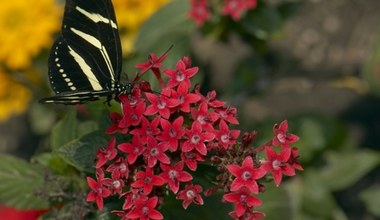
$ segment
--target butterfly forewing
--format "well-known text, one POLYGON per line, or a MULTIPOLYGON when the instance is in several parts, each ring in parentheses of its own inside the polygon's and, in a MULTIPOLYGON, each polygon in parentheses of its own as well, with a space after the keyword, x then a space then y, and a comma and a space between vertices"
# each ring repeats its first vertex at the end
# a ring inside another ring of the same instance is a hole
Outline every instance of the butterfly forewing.
POLYGON ((49 78, 51 85, 57 96, 50 98, 43 99, 42 102, 46 103, 58 101, 63 104, 75 104, 98 99, 101 96, 107 96, 113 92, 120 79, 122 64, 122 58, 120 40, 115 16, 111 0, 99 0, 95 1, 85 0, 67 0, 62 25, 61 33, 56 40, 52 47, 49 58, 49 78), (83 100, 75 101, 75 98, 79 98, 83 100), (63 102, 67 99, 67 103, 63 102))

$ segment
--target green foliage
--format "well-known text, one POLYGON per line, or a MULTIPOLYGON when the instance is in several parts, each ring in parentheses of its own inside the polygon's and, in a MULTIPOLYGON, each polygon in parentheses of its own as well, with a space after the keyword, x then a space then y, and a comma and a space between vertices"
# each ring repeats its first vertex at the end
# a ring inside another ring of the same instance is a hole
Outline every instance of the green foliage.
POLYGON ((53 150, 59 149, 62 146, 77 137, 77 128, 76 111, 72 108, 65 116, 62 120, 61 120, 53 127, 51 135, 51 145, 53 150))
POLYGON ((75 139, 61 147, 58 151, 58 154, 62 157, 64 161, 82 171, 94 172, 95 152, 103 147, 107 145, 108 142, 102 133, 96 131, 85 135, 77 139, 75 139))
POLYGON ((26 161, 7 155, 0 155, 0 177, 1 181, 0 188, 0 202, 9 206, 19 209, 41 209, 49 207, 49 202, 42 199, 35 194, 38 190, 42 190, 44 185, 44 168, 41 167, 34 164, 27 163, 26 161))
POLYGON ((375 185, 362 191, 359 195, 360 199, 364 202, 367 209, 370 212, 375 216, 378 217, 380 217, 380 208, 379 210, 380 204, 380 187, 379 185, 375 185))

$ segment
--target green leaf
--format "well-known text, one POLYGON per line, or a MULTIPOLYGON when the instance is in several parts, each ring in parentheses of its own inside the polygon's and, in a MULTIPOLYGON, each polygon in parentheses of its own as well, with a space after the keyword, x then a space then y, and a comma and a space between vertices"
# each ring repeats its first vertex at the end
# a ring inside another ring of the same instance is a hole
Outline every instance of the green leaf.
POLYGON ((293 219, 294 213, 294 209, 290 206, 293 205, 289 202, 290 198, 290 197, 287 193, 284 188, 280 187, 275 187, 273 183, 269 183, 271 184, 266 184, 266 191, 263 193, 261 193, 257 196, 262 200, 263 204, 262 206, 257 208, 257 211, 261 211, 261 212, 265 213, 266 217, 264 218, 273 220, 278 219, 293 219))
POLYGON ((25 161, 12 156, 6 155, 0 155, 0 177, 1 181, 0 188, 0 204, 3 203, 9 206, 19 209, 42 209, 50 207, 48 201, 38 198, 35 194, 37 191, 42 189, 44 184, 44 179, 43 170, 39 167, 35 165, 28 163, 25 161))
POLYGON ((60 147, 76 138, 77 132, 77 128, 76 111, 73 109, 66 114, 64 118, 55 125, 52 130, 51 137, 51 147, 52 145, 53 150, 59 149, 60 147))
POLYGON ((267 7, 259 5, 256 9, 249 12, 241 21, 244 28, 250 33, 259 39, 267 40, 273 33, 279 30, 282 24, 282 19, 280 13, 273 7, 267 7))
POLYGON ((75 167, 80 170, 84 171, 93 172, 95 163, 94 164, 95 159, 96 151, 106 146, 108 143, 103 133, 96 131, 83 136, 70 142, 63 146, 58 150, 58 154, 69 164, 75 167))
POLYGON ((362 149, 354 151, 356 150, 344 152, 327 152, 326 154, 327 164, 321 172, 321 176, 324 181, 324 185, 330 189, 335 191, 344 189, 350 186, 355 183, 370 171, 376 167, 380 162, 380 154, 375 151, 362 149))
POLYGON ((375 185, 362 191, 359 195, 359 197, 365 204, 367 210, 377 217, 380 217, 380 208, 379 210, 380 204, 380 187, 379 185, 375 185))
POLYGON ((63 159, 56 154, 50 153, 42 153, 32 158, 31 162, 35 162, 42 165, 50 168, 58 174, 66 174, 74 171, 72 167, 63 161, 63 159))
POLYGON ((188 53, 189 49, 189 38, 190 34, 194 29, 194 23, 188 19, 187 15, 189 8, 189 4, 184 2, 183 0, 176 0, 166 5, 158 11, 145 22, 141 28, 135 43, 135 48, 138 53, 146 55, 151 52, 155 52, 158 56, 168 49, 171 45, 175 45, 170 52, 170 56, 166 58, 165 64, 173 67, 177 60, 171 59, 171 57, 177 59, 188 53))

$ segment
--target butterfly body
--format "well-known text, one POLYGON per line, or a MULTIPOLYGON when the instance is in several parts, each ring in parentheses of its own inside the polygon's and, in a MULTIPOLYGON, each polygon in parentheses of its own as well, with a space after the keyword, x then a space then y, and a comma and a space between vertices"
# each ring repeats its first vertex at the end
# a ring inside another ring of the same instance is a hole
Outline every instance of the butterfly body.
POLYGON ((55 41, 51 49, 48 62, 48 68, 49 80, 52 88, 56 95, 51 97, 44 98, 39 101, 43 103, 72 104, 79 104, 99 99, 106 96, 108 102, 123 93, 130 93, 132 89, 132 84, 128 82, 124 84, 120 82, 120 78, 122 70, 122 54, 119 33, 114 11, 111 0, 99 0, 95 1, 81 0, 66 0, 61 32, 55 41))

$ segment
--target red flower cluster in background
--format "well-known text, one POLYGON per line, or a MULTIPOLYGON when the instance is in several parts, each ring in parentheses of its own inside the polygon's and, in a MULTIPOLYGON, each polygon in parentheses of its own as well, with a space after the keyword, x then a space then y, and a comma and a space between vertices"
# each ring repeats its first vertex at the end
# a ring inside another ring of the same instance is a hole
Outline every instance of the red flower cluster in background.
POLYGON ((153 71, 162 86, 161 90, 158 94, 142 88, 150 88, 150 85, 136 83, 132 93, 120 96, 121 104, 121 113, 110 112, 111 126, 106 130, 106 134, 113 134, 117 132, 124 134, 125 140, 117 141, 115 137, 110 138, 109 144, 97 152, 96 173, 96 178, 86 177, 91 190, 87 197, 87 201, 95 201, 99 209, 103 209, 103 200, 114 195, 123 200, 124 204, 121 210, 113 211, 123 219, 163 219, 163 215, 157 210, 164 201, 164 196, 168 191, 172 191, 178 199, 183 201, 182 205, 185 209, 192 203, 199 205, 203 205, 202 193, 207 196, 220 189, 224 189, 225 194, 222 200, 235 204, 235 209, 229 216, 238 219, 256 219, 265 215, 253 209, 263 203, 254 195, 263 192, 264 186, 257 182, 271 173, 277 186, 281 183, 282 175, 295 176, 295 169, 303 170, 298 161, 298 152, 290 145, 299 140, 297 136, 288 133, 287 120, 274 127, 274 138, 265 145, 257 148, 250 146, 257 133, 244 133, 240 142, 238 139, 241 131, 232 129, 230 125, 239 125, 236 117, 237 109, 226 105, 223 101, 217 100, 215 91, 210 92, 205 96, 200 93, 198 85, 193 88, 190 80, 198 71, 198 67, 192 67, 189 58, 185 57, 177 62, 176 69, 172 70, 164 70, 163 74, 169 78, 166 85, 161 77, 161 63, 166 54, 157 59, 155 55, 150 56, 156 59, 136 66, 142 69, 140 75, 149 70, 153 71), (216 179, 217 183, 214 188, 203 191, 203 187, 192 181, 199 163, 205 163, 217 167, 220 172, 216 179), (267 160, 259 161, 256 157, 257 153, 265 149, 267 160), (279 148, 279 155, 274 149, 279 148))
POLYGON ((241 16, 248 11, 256 8, 257 4, 257 0, 222 0, 221 2, 222 6, 220 10, 215 9, 220 7, 212 5, 216 1, 200 0, 190 0, 191 5, 191 9, 188 16, 195 21, 198 26, 201 26, 206 21, 210 20, 213 11, 224 16, 229 16, 235 21, 240 20, 241 16))

